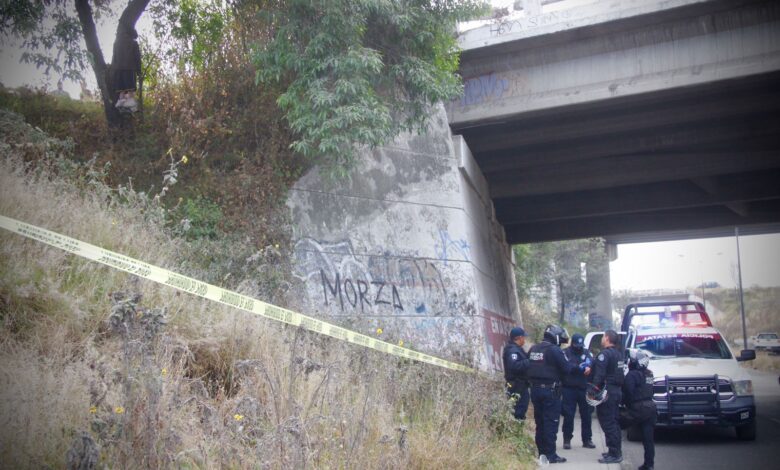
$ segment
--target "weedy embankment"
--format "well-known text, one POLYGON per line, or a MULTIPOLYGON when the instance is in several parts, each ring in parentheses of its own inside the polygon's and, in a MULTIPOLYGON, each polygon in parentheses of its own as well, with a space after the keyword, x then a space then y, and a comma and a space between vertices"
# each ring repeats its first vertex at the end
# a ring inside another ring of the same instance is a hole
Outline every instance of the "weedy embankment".
MULTIPOLYGON (((4 468, 64 468, 80 462, 108 468, 403 468, 436 469, 469 468, 530 468, 532 443, 521 426, 512 420, 499 383, 474 375, 455 373, 397 359, 255 317, 145 281, 0 230, 0 466, 4 468)), ((68 157, 72 147, 24 124, 15 114, 0 111, 0 213, 211 282, 221 281, 251 295, 284 303, 285 254, 269 247, 248 257, 232 240, 186 241, 165 230, 165 212, 154 198, 126 188, 111 189, 102 181, 103 172, 94 166, 74 164, 68 157), (215 260, 216 255, 233 256, 230 262, 215 260)))

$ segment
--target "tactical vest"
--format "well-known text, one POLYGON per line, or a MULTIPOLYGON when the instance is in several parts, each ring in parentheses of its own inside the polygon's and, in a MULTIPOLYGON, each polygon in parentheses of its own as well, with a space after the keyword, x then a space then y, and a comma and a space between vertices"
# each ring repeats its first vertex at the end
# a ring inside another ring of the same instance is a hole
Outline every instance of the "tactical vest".
POLYGON ((642 371, 643 373, 644 382, 640 388, 639 395, 638 393, 637 401, 652 400, 653 396, 653 383, 654 377, 652 371, 645 369, 647 370, 642 371))
POLYGON ((607 361, 605 379, 606 385, 618 386, 622 386, 624 379, 624 362, 621 354, 616 348, 612 347, 604 350, 601 354, 605 354, 607 361))
POLYGON ((533 383, 551 383, 560 381, 560 373, 553 362, 550 353, 553 348, 558 347, 546 341, 543 341, 535 345, 529 350, 529 355, 530 365, 528 371, 528 378, 533 383))

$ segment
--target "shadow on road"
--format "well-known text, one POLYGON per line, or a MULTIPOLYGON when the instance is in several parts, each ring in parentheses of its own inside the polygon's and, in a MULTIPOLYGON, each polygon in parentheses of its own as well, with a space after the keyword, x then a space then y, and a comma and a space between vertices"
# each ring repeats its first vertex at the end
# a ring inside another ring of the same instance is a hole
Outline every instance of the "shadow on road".
POLYGON ((689 429, 656 429, 655 434, 655 442, 664 444, 684 446, 692 444, 722 444, 749 443, 736 439, 734 428, 703 428, 689 429))

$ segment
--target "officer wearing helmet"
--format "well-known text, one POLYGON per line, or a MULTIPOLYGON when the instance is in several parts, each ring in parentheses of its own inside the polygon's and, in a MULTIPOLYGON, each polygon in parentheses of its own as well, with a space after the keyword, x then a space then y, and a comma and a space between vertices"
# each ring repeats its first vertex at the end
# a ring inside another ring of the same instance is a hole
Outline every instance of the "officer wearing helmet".
POLYGON ((525 420, 527 410, 530 398, 527 375, 527 370, 529 366, 528 354, 523 350, 526 334, 522 327, 514 327, 510 332, 510 339, 506 344, 503 351, 503 358, 504 374, 506 382, 507 393, 515 402, 514 417, 519 420, 525 420))
POLYGON ((568 335, 564 329, 557 325, 548 325, 544 332, 543 341, 533 346, 529 351, 529 364, 528 377, 531 384, 531 400, 534 405, 534 418, 536 426, 535 442, 540 456, 544 455, 549 463, 561 463, 567 460, 556 453, 556 441, 559 420, 561 413, 561 385, 564 377, 579 370, 567 361, 559 345, 568 342, 568 335))
POLYGON ((603 348, 594 361, 593 388, 598 391, 606 391, 606 400, 599 404, 596 409, 598 420, 604 432, 608 452, 603 454, 600 463, 618 463, 622 461, 622 439, 619 421, 619 408, 622 398, 621 388, 624 377, 624 363, 622 353, 618 351, 619 336, 615 330, 609 329, 604 332, 601 344, 603 348))
POLYGON ((574 334, 571 339, 571 343, 569 347, 563 350, 566 360, 571 364, 583 370, 583 374, 569 374, 563 378, 562 399, 562 404, 564 449, 570 449, 573 435, 575 414, 578 406, 581 419, 581 437, 584 448, 596 448, 592 441, 591 416, 593 409, 586 401, 586 391, 593 358, 591 353, 584 348, 584 337, 580 334, 574 334))
POLYGON ((629 353, 629 371, 625 378, 622 388, 623 394, 623 403, 626 407, 620 416, 620 424, 623 429, 636 426, 641 430, 644 450, 644 463, 638 470, 652 470, 654 466, 654 438, 653 433, 657 418, 656 406, 653 400, 653 373, 648 368, 650 360, 647 354, 637 349, 631 349, 629 353))

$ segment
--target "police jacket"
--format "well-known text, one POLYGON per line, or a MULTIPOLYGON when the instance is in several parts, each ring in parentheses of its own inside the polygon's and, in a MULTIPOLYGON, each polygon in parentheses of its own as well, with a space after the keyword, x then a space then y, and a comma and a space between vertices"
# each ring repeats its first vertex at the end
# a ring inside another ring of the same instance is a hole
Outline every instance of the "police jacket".
POLYGON ((607 386, 615 386, 619 387, 623 384, 624 374, 623 367, 624 363, 622 354, 612 345, 599 353, 594 362, 593 375, 593 384, 600 388, 607 386))
POLYGON ((570 364, 566 359, 560 347, 547 341, 542 341, 532 347, 529 351, 529 359, 530 363, 528 371, 528 378, 532 384, 546 384, 561 383, 564 377, 575 371, 577 367, 570 364))
POLYGON ((527 372, 529 365, 528 355, 523 349, 514 342, 510 340, 504 345, 503 356, 504 376, 512 391, 518 391, 528 386, 527 379, 527 372))
POLYGON ((652 400, 653 394, 653 376, 652 372, 646 369, 642 370, 634 369, 629 371, 625 378, 622 388, 623 394, 623 403, 629 406, 632 404, 648 400, 652 400))
MULTIPOLYGON (((571 346, 563 350, 564 355, 568 363, 574 366, 579 370, 579 365, 589 359, 592 361, 592 354, 588 350, 583 348, 578 355, 571 346)), ((586 389, 591 376, 586 376, 582 373, 574 372, 576 373, 567 374, 563 379, 563 385, 567 387, 572 387, 582 389, 586 389)))

